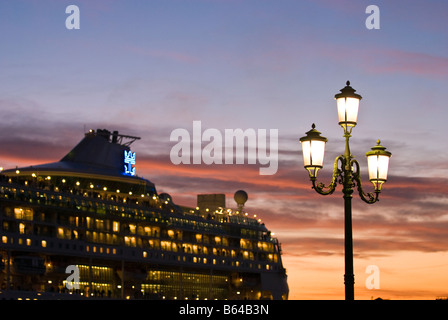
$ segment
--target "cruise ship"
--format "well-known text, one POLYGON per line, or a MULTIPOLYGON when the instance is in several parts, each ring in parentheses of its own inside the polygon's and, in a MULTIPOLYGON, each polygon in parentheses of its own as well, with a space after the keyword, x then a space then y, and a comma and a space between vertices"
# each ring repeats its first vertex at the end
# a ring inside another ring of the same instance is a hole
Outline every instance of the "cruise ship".
POLYGON ((226 208, 225 194, 203 194, 197 196, 197 207, 188 207, 176 204, 169 194, 157 192, 152 182, 137 175, 135 169, 136 155, 130 148, 131 144, 141 138, 101 129, 88 131, 80 142, 58 162, 0 171, 0 299, 114 299, 191 300, 287 299, 289 292, 286 271, 282 264, 280 244, 261 221, 243 210, 248 196, 242 189, 234 193, 235 208, 226 208))

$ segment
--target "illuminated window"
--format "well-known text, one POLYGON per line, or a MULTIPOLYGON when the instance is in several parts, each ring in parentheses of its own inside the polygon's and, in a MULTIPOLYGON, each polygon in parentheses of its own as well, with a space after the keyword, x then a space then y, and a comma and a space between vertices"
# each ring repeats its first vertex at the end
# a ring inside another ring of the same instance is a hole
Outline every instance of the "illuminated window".
POLYGON ((16 219, 27 220, 33 220, 33 209, 29 208, 14 208, 14 215, 16 219))
POLYGON ((119 222, 113 221, 113 231, 115 232, 119 232, 120 224, 119 222))
POLYGON ((7 237, 6 236, 2 236, 2 243, 7 244, 7 237))
POLYGON ((126 246, 136 247, 136 238, 134 237, 130 237, 126 236, 124 237, 125 243, 126 246))
POLYGON ((58 238, 63 239, 64 237, 64 232, 63 228, 59 227, 58 230, 58 238))
POLYGON ((171 249, 171 242, 169 241, 161 241, 161 249, 164 250, 170 251, 171 249))
POLYGON ((44 248, 48 247, 47 246, 47 244, 46 240, 42 240, 41 242, 41 246, 44 248))
POLYGON ((193 245, 184 243, 182 244, 184 252, 187 253, 192 253, 192 246, 193 245))
POLYGON ((104 229, 104 220, 95 219, 97 220, 95 220, 96 228, 102 230, 104 229))
POLYGON ((21 223, 19 225, 19 232, 20 234, 24 234, 25 232, 25 224, 21 223))

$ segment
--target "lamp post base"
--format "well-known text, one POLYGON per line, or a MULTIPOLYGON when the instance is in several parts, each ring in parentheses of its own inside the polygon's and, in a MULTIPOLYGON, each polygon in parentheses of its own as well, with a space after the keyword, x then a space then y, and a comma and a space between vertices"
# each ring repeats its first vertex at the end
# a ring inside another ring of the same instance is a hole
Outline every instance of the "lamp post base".
POLYGON ((344 275, 345 293, 345 300, 348 301, 353 301, 354 299, 354 275, 352 274, 346 275, 348 274, 344 275))

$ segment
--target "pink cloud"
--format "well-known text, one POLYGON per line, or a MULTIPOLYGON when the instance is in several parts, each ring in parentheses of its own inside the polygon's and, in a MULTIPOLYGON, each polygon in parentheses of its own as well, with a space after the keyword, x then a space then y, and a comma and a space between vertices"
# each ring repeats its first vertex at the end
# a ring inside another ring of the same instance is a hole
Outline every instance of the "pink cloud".
POLYGON ((448 58, 444 57, 436 56, 425 53, 412 52, 408 52, 400 50, 374 50, 374 52, 364 52, 363 55, 374 55, 375 59, 370 58, 370 63, 366 64, 366 68, 373 73, 378 73, 382 74, 387 73, 399 73, 420 75, 427 76, 439 76, 446 77, 448 74, 448 58))

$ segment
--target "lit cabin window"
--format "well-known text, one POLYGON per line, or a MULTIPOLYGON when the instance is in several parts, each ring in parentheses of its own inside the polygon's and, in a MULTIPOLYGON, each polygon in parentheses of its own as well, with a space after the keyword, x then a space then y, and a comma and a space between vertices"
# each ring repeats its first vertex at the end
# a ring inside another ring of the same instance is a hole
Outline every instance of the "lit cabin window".
POLYGON ((91 228, 92 227, 91 222, 91 218, 90 217, 86 217, 86 220, 87 228, 91 228))
POLYGON ((29 208, 14 208, 14 215, 16 219, 27 220, 33 220, 33 209, 29 208))
POLYGON ((125 243, 126 246, 136 247, 136 238, 134 237, 130 237, 126 236, 124 237, 125 243))
POLYGON ((96 227, 97 229, 102 230, 104 229, 104 220, 96 219, 95 221, 96 227))
POLYGON ((24 234, 25 232, 25 224, 21 223, 19 225, 19 232, 20 234, 24 234))

